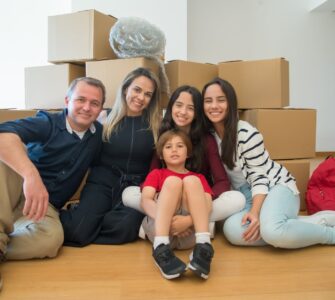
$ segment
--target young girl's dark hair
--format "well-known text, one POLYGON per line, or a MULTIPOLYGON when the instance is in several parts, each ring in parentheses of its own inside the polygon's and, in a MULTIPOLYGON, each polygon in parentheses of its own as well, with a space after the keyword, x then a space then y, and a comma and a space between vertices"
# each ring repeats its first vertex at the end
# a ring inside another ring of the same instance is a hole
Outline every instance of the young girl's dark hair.
POLYGON ((189 135, 193 148, 192 156, 188 160, 186 168, 192 171, 197 172, 201 172, 203 168, 204 148, 205 143, 204 141, 205 137, 204 116, 202 105, 202 97, 200 91, 196 88, 188 85, 184 85, 179 87, 173 92, 171 96, 163 119, 159 131, 159 135, 163 134, 165 131, 176 128, 175 124, 172 117, 172 108, 176 101, 179 97, 182 92, 189 93, 192 97, 194 108, 194 118, 191 124, 190 129, 189 135))
MULTIPOLYGON (((224 125, 224 134, 221 145, 221 158, 224 163, 229 169, 233 169, 235 165, 237 142, 237 135, 238 113, 238 107, 236 94, 234 89, 232 85, 227 81, 218 77, 212 80, 206 84, 203 88, 202 93, 202 101, 204 101, 204 96, 206 91, 208 87, 215 84, 219 85, 222 91, 226 95, 228 105, 226 115, 223 121, 224 125)), ((213 125, 205 116, 205 124, 209 131, 213 129, 213 125)))

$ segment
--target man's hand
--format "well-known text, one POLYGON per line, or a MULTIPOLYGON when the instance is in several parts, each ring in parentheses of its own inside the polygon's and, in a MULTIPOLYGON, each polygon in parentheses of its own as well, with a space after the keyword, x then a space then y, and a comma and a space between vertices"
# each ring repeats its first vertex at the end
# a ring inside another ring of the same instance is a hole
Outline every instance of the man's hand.
POLYGON ((23 186, 23 192, 25 196, 25 204, 23 209, 23 213, 27 218, 31 219, 36 222, 44 218, 48 208, 49 200, 49 195, 44 184, 40 178, 39 174, 35 174, 37 175, 30 176, 24 179, 23 186))
POLYGON ((23 192, 25 196, 25 205, 23 210, 23 214, 34 221, 39 221, 45 216, 48 206, 49 200, 49 196, 45 186, 35 165, 32 163, 27 154, 26 149, 19 136, 13 133, 0 133, 0 160, 4 162, 10 168, 17 173, 23 178, 23 192))

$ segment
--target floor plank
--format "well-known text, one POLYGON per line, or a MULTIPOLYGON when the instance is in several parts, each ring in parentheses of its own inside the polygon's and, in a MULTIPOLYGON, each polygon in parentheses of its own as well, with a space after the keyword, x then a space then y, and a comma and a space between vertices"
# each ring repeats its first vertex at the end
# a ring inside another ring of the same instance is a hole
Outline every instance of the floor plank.
MULTIPOLYGON (((235 247, 226 242, 221 234, 217 233, 213 243, 215 251, 210 278, 206 281, 196 278, 189 270, 183 278, 173 281, 165 280, 160 274, 153 262, 151 256, 151 244, 147 241, 140 241, 131 244, 119 246, 110 246, 92 245, 81 249, 77 248, 64 247, 56 259, 7 262, 0 267, 4 280, 4 286, 0 298, 4 300, 32 299, 36 300, 75 299, 196 299, 335 299, 335 261, 334 248, 330 246, 316 246, 299 250, 282 250, 269 247, 235 247)), ((187 262, 189 251, 176 251, 178 256, 187 262)))
MULTIPOLYGON (((4 286, 0 296, 0 300, 65 300, 136 299, 178 299, 182 300, 191 299, 245 299, 249 300, 276 299, 335 299, 335 248, 331 246, 317 246, 296 250, 284 250, 271 247, 236 247, 229 244, 218 230, 213 243, 215 251, 210 278, 206 281, 196 278, 189 270, 183 278, 173 281, 169 281, 164 279, 154 264, 151 255, 151 243, 141 240, 131 244, 116 246, 91 245, 84 248, 63 247, 58 257, 53 259, 22 261, 10 261, 1 265, 0 269, 4 282, 4 286)), ((177 251, 176 254, 187 263, 190 251, 177 251)), ((311 172, 323 158, 317 157, 311 161, 311 172)))

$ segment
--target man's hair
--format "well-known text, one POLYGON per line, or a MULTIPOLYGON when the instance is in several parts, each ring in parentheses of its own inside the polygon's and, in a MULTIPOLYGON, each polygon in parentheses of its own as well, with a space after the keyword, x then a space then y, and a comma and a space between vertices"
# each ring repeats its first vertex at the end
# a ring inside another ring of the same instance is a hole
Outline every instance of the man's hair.
POLYGON ((105 101, 106 94, 106 90, 104 85, 100 80, 90 77, 80 77, 75 79, 74 79, 69 86, 66 95, 69 98, 71 98, 75 88, 79 82, 84 82, 89 85, 94 86, 101 89, 102 95, 102 106, 104 105, 105 101))

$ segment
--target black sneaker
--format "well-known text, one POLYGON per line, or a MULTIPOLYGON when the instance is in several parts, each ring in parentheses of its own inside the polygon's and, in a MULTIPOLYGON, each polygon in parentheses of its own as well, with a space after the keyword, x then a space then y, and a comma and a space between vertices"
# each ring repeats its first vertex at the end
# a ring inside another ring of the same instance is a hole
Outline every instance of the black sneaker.
POLYGON ((194 248, 192 253, 192 257, 190 262, 188 266, 194 273, 204 279, 207 279, 209 275, 210 271, 210 266, 212 258, 214 254, 214 251, 212 245, 207 243, 197 243, 194 248))
POLYGON ((184 272, 185 272, 187 267, 185 263, 175 256, 169 245, 164 244, 160 244, 157 248, 153 250, 153 256, 156 264, 159 268, 163 276, 167 279, 173 279, 178 277, 184 272))

